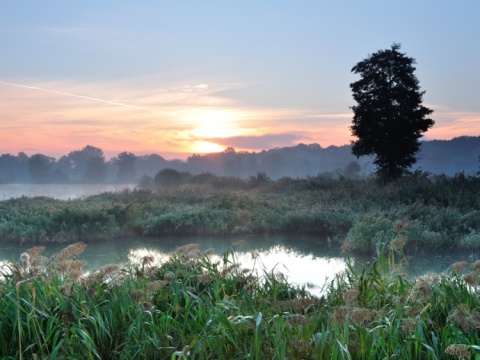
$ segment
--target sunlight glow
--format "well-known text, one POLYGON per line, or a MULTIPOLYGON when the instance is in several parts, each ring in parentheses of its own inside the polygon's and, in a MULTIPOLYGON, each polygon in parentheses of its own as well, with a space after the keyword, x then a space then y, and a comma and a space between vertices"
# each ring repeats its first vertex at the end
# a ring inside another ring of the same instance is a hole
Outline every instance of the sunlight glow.
POLYGON ((187 115, 187 117, 192 123, 193 130, 192 128, 191 134, 196 137, 205 138, 221 138, 241 135, 245 132, 236 126, 236 124, 241 117, 241 113, 239 111, 218 109, 208 109, 206 110, 193 110, 192 114, 187 115))
POLYGON ((141 248, 137 249, 131 249, 127 255, 129 264, 134 265, 141 266, 145 258, 150 258, 149 265, 154 265, 158 266, 169 259, 169 254, 145 248, 141 248))
POLYGON ((197 141, 195 142, 194 142, 189 150, 190 152, 202 154, 209 153, 216 153, 221 152, 225 150, 225 147, 221 145, 212 142, 206 141, 197 141))

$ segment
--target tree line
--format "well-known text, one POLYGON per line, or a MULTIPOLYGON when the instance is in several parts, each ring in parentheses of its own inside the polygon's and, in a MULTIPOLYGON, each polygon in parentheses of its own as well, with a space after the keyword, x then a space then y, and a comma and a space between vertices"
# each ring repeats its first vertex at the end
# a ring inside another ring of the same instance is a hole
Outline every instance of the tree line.
MULTIPOLYGON (((247 177, 262 173, 273 179, 284 177, 303 177, 325 173, 352 178, 375 172, 378 177, 387 181, 395 179, 411 172, 413 165, 422 161, 420 137, 435 124, 428 116, 434 112, 422 104, 425 91, 421 91, 415 72, 415 59, 400 52, 400 45, 394 43, 390 49, 378 51, 355 65, 351 71, 361 77, 350 85, 356 105, 352 106, 353 118, 350 130, 355 139, 350 146, 322 148, 316 144, 300 144, 292 148, 274 149, 258 153, 238 152, 230 147, 219 153, 203 155, 193 155, 184 162, 177 160, 168 161, 156 154, 138 156, 126 151, 107 161, 101 149, 90 145, 80 150, 73 151, 57 160, 41 153, 28 157, 24 152, 14 156, 7 154, 0 155, 0 182, 69 183, 103 183, 107 182, 130 183, 151 178, 163 169, 192 174, 207 173, 237 177, 247 177)), ((476 159, 479 155, 478 146, 471 154, 476 159)), ((467 167, 459 171, 469 171, 467 167)), ((471 138, 462 136, 465 141, 471 138)))
POLYGON ((167 160, 158 154, 138 155, 125 151, 110 159, 106 159, 102 149, 91 145, 86 146, 80 150, 75 150, 57 159, 40 153, 29 156, 22 152, 17 155, 6 154, 0 155, 0 183, 137 183, 144 175, 153 177, 160 171, 167 168, 182 172, 188 172, 192 174, 210 173, 220 176, 242 177, 247 178, 260 172, 268 174, 269 178, 276 179, 284 176, 297 177, 304 177, 328 172, 337 173, 350 172, 352 176, 361 171, 360 164, 349 164, 356 160, 351 154, 348 146, 323 149, 317 144, 308 145, 300 144, 294 147, 269 150, 257 153, 239 152, 232 148, 227 148, 222 152, 203 155, 194 154, 185 160, 167 160))
MULTIPOLYGON (((167 168, 196 175, 210 173, 218 176, 239 177, 247 179, 262 172, 273 180, 283 177, 302 178, 323 174, 333 177, 357 178, 366 176, 375 171, 374 158, 366 156, 356 159, 350 145, 322 147, 317 144, 300 144, 292 147, 277 148, 258 152, 244 152, 229 148, 222 152, 203 155, 195 154, 184 160, 167 160, 158 154, 138 155, 125 151, 110 159, 106 159, 102 149, 89 145, 82 149, 73 151, 57 159, 41 154, 27 156, 24 152, 17 155, 6 154, 0 155, 0 183, 121 183, 138 184, 145 175, 152 178, 160 171, 167 168)), ((463 171, 468 174, 476 173, 479 169, 480 137, 466 136, 448 140, 436 140, 421 142, 417 162, 413 168, 436 174, 452 175, 463 171)))

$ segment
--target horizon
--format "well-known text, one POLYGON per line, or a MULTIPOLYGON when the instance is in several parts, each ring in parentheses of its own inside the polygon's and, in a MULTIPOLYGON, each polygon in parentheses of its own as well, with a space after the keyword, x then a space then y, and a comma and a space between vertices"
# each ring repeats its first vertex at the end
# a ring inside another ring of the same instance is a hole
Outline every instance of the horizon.
MULTIPOLYGON (((220 154, 231 148, 237 153, 243 152, 242 150, 236 149, 232 147, 228 147, 222 150, 222 151, 206 153, 198 153, 186 154, 186 157, 182 158, 175 157, 169 158, 160 153, 136 153, 125 150, 124 151, 108 153, 103 149, 91 144, 86 144, 79 148, 69 150, 65 153, 57 154, 50 154, 41 152, 28 154, 27 152, 23 151, 14 154, 10 153, 0 153, 0 156, 8 154, 14 156, 18 156, 18 154, 23 153, 30 157, 34 155, 39 154, 54 158, 57 162, 61 157, 65 156, 74 151, 79 151, 88 146, 92 146, 98 148, 103 152, 106 161, 109 161, 118 155, 122 152, 129 152, 135 155, 136 157, 152 155, 158 155, 168 161, 173 161, 177 160, 181 161, 185 161, 190 157, 198 155, 204 156, 220 154)), ((327 149, 331 147, 335 147, 338 148, 346 146, 351 146, 351 144, 335 145, 322 146, 322 144, 314 143, 301 143, 293 144, 293 145, 259 150, 259 151, 243 151, 250 154, 258 154, 262 152, 268 152, 274 150, 280 149, 293 148, 302 145, 309 147, 310 146, 318 146, 322 149, 327 149)), ((443 141, 447 142, 462 138, 480 138, 480 136, 474 135, 462 135, 457 137, 457 136, 450 139, 433 139, 421 138, 419 143, 437 141, 443 141)))
POLYGON ((146 1, 140 4, 120 1, 113 4, 85 1, 80 4, 62 3, 47 0, 24 7, 12 2, 0 3, 0 28, 2 51, 0 68, 0 154, 41 153, 57 158, 90 144, 102 149, 108 159, 123 151, 139 154, 158 154, 166 159, 184 160, 194 154, 218 153, 229 147, 250 152, 315 143, 323 147, 349 145, 353 138, 350 134, 353 101, 349 84, 358 78, 351 73, 352 66, 377 51, 388 48, 395 42, 401 43, 401 51, 416 60, 416 75, 425 94, 423 104, 435 111, 431 116, 435 124, 421 140, 450 140, 456 137, 480 135, 480 108, 477 85, 480 81, 480 49, 473 46, 480 31, 476 16, 480 9, 480 3, 456 5, 447 1, 437 2, 434 7, 412 1, 381 3, 373 2, 320 4, 309 0, 301 5, 279 0, 275 5, 250 1, 241 2, 161 3, 146 1))

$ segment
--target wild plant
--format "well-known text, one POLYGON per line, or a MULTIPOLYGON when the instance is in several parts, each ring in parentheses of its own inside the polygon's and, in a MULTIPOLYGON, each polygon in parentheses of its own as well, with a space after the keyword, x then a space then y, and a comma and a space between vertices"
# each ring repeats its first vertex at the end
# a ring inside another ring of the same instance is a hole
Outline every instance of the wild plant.
POLYGON ((259 271, 244 269, 238 260, 239 243, 221 257, 203 252, 194 243, 181 247, 164 262, 156 263, 147 255, 136 267, 110 265, 80 276, 66 264, 78 258, 85 244, 75 244, 40 262, 43 268, 31 265, 43 255, 41 248, 32 248, 0 281, 0 358, 36 358, 136 359, 237 358, 374 359, 378 358, 433 359, 472 357, 479 355, 480 300, 477 295, 479 263, 453 264, 446 273, 411 278, 403 274, 409 264, 404 261, 405 227, 404 221, 396 223, 378 239, 371 261, 365 267, 348 260, 346 270, 326 285, 318 296, 311 295, 306 286, 293 286, 276 268, 259 271))

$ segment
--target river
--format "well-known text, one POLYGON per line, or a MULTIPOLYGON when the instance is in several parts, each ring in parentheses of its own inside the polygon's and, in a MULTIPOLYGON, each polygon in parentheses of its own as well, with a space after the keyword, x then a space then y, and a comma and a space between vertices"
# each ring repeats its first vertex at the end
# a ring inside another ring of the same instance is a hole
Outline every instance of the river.
MULTIPOLYGON (((292 236, 255 236, 233 237, 192 237, 132 238, 118 239, 88 244, 87 248, 79 258, 86 261, 88 269, 95 269, 110 263, 134 263, 146 255, 152 255, 159 262, 163 261, 181 246, 192 243, 199 244, 201 250, 214 249, 213 256, 220 256, 232 249, 232 244, 242 240, 245 244, 236 251, 237 259, 242 266, 249 268, 255 267, 260 274, 273 270, 281 272, 287 276, 290 282, 297 284, 312 284, 320 288, 334 278, 336 274, 345 270, 347 259, 337 246, 330 246, 328 239, 311 236, 290 235, 292 236)), ((0 184, 0 200, 24 196, 47 196, 63 200, 70 200, 108 191, 121 191, 125 189, 133 189, 135 185, 93 184, 80 185, 70 184, 63 185, 13 184, 0 184)), ((439 272, 446 271, 449 265, 457 261, 467 261, 471 263, 480 257, 475 253, 459 252, 440 253, 428 252, 409 256, 408 276, 419 276, 428 272, 439 272)), ((29 247, 0 243, 0 266, 11 260, 19 260, 19 255, 29 247)), ((372 260, 371 256, 352 256, 351 261, 358 270, 372 260)), ((44 255, 49 256, 61 250, 65 245, 48 245, 44 255)))
MULTIPOLYGON (((247 268, 254 268, 261 274, 274 270, 285 274, 290 282, 301 285, 309 283, 319 289, 334 278, 336 274, 345 270, 347 259, 337 246, 329 246, 329 240, 311 236, 293 236, 259 236, 233 237, 166 237, 154 239, 150 238, 125 238, 89 244, 80 259, 87 261, 87 269, 93 270, 110 263, 139 263, 141 258, 147 255, 153 256, 158 263, 164 261, 181 246, 193 243, 199 244, 201 252, 213 248, 212 257, 221 256, 228 251, 232 251, 232 245, 241 240, 244 244, 236 250, 236 255, 240 264, 247 268)), ((429 252, 407 257, 409 261, 408 276, 419 276, 428 272, 439 272, 446 271, 449 265, 457 261, 464 261, 472 262, 478 259, 477 254, 464 252, 452 253, 435 253, 429 252)), ((9 260, 18 260, 21 253, 26 250, 28 246, 0 244, 0 266, 9 260)), ((358 270, 372 260, 371 256, 352 256, 351 260, 358 270)), ((47 246, 44 255, 49 256, 64 248, 64 244, 47 246)))

